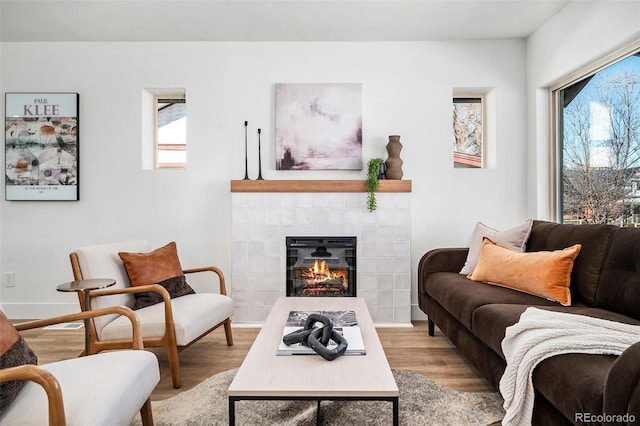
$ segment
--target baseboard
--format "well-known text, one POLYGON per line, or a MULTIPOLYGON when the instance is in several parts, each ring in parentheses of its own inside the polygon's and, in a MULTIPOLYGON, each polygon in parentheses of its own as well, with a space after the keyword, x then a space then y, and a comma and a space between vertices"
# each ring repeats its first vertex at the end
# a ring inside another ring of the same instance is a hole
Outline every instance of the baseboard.
POLYGON ((411 307, 411 317, 413 321, 425 321, 428 319, 425 313, 421 310, 417 304, 412 304, 411 307))
POLYGON ((413 328, 413 324, 411 323, 374 323, 374 327, 377 328, 413 328))
POLYGON ((232 328, 244 329, 251 328, 261 328, 263 327, 263 323, 236 323, 232 321, 232 328))

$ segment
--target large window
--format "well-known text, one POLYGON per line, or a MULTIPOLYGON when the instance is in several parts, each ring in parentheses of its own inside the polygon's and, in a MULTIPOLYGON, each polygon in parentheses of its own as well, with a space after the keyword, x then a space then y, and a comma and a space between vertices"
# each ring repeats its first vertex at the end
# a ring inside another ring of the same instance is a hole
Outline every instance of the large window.
POLYGON ((559 188, 559 204, 562 221, 566 223, 604 223, 622 226, 640 226, 640 57, 636 52, 556 91, 557 126, 560 170, 558 182, 559 188))

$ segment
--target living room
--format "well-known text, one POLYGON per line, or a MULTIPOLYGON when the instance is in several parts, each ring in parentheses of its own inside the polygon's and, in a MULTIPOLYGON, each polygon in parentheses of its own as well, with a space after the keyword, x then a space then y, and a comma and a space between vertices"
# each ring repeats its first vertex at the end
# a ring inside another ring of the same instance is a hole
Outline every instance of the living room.
MULTIPOLYGON (((248 289, 256 284, 234 280, 232 195, 230 181, 244 178, 245 143, 244 122, 249 122, 248 171, 251 179, 258 177, 258 129, 262 129, 262 173, 265 180, 363 180, 367 170, 295 171, 276 170, 274 107, 274 86, 278 83, 362 83, 363 115, 362 158, 386 157, 388 135, 401 134, 404 177, 411 182, 408 287, 399 293, 410 302, 399 324, 427 319, 418 306, 417 269, 420 256, 436 247, 464 246, 478 220, 499 229, 511 228, 528 218, 554 221, 554 155, 549 141, 551 130, 549 87, 635 43, 640 33, 640 4, 635 1, 582 1, 522 2, 526 13, 513 25, 495 12, 510 2, 450 2, 458 5, 449 14, 463 14, 462 8, 487 3, 482 37, 462 34, 465 22, 454 21, 443 36, 426 31, 400 36, 389 30, 404 27, 412 2, 349 2, 345 6, 327 2, 319 15, 353 17, 352 28, 371 27, 367 32, 345 30, 328 33, 321 20, 291 21, 292 33, 268 32, 270 17, 262 13, 269 2, 247 2, 245 33, 190 33, 185 27, 214 27, 209 21, 186 22, 193 13, 191 2, 174 2, 175 22, 155 22, 156 13, 138 15, 154 32, 132 32, 131 13, 114 11, 108 2, 27 2, 34 10, 26 11, 23 2, 2 0, 1 84, 2 92, 73 92, 79 94, 80 195, 78 202, 4 201, 0 203, 0 273, 13 274, 14 282, 0 286, 0 306, 10 319, 43 318, 78 311, 76 295, 56 291, 56 286, 73 278, 68 256, 76 247, 146 238, 155 248, 175 240, 183 267, 215 264, 225 271, 238 314, 235 327, 254 326, 264 318, 278 295, 272 291, 249 296, 248 289), (149 164, 145 95, 159 89, 182 89, 187 96, 187 167, 182 170, 154 170, 149 164), (452 168, 451 144, 451 97, 457 91, 475 91, 487 93, 486 167, 480 170, 452 168), (365 21, 377 3, 387 8, 377 21, 365 21), (62 9, 62 18, 48 20, 44 10, 62 9), (101 39, 88 30, 92 27, 105 33, 101 39), (347 7, 336 14, 330 7, 347 7), (110 19, 88 19, 106 14, 110 19)), ((376 212, 361 212, 363 222, 394 207, 383 193, 376 212)), ((380 308, 372 315, 374 322, 396 322, 380 308)), ((222 17, 213 22, 229 30, 222 17)), ((482 14, 467 17, 473 24, 482 14)), ((366 206, 366 193, 361 193, 362 207, 366 206)))

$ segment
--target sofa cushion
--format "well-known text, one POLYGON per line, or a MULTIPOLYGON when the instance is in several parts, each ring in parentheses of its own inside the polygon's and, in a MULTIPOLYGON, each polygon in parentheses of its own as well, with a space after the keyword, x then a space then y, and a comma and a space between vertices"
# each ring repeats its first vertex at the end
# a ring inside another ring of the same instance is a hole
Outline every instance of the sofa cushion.
POLYGON ((497 243, 504 246, 512 248, 520 252, 525 251, 526 244, 532 228, 533 221, 529 219, 521 224, 513 228, 503 231, 499 231, 489 227, 480 222, 477 223, 471 236, 468 243, 469 251, 464 265, 460 271, 460 274, 468 275, 475 269, 480 253, 484 238, 488 237, 497 243))
POLYGON ((640 228, 620 228, 613 239, 595 295, 595 306, 619 312, 640 320, 640 228))
POLYGON ((575 414, 586 413, 595 416, 602 414, 603 395, 605 387, 605 381, 609 370, 618 357, 613 355, 604 355, 571 353, 551 357, 539 363, 532 373, 533 384, 538 393, 542 395, 556 407, 567 419, 577 424, 594 424, 580 422, 575 414))
POLYGON ((556 301, 567 307, 571 304, 571 294, 569 288, 574 259, 578 256, 581 248, 579 244, 560 250, 523 253, 498 245, 486 237, 482 246, 478 264, 469 278, 473 280, 510 288, 556 301))
MULTIPOLYGON (((596 415, 602 412, 602 403, 604 384, 609 369, 617 357, 606 355, 576 354, 564 354, 549 358, 541 362, 533 371, 533 383, 537 391, 549 401, 570 420, 574 421, 574 413, 590 413, 596 415), (567 392, 567 389, 579 389, 579 392, 567 392)), ((475 335, 486 344, 504 360, 501 344, 504 337, 506 328, 518 322, 520 315, 530 306, 507 304, 491 304, 480 307, 473 312, 473 327, 475 335)), ((542 309, 584 315, 636 325, 640 325, 640 321, 612 312, 583 305, 567 307, 556 305, 552 306, 536 306, 542 309)))
MULTIPOLYGON (((13 325, 5 315, 3 311, 0 311, 0 369, 3 369, 28 364, 37 364, 37 357, 29 347, 13 325)), ((12 403, 26 382, 22 380, 11 380, 13 381, 0 382, 0 414, 12 403)))
MULTIPOLYGON (((132 286, 140 286, 152 284, 158 284, 164 287, 172 298, 180 297, 195 292, 187 283, 178 257, 176 243, 171 242, 166 245, 150 252, 142 253, 119 252, 118 255, 124 264, 132 286)), ((159 292, 149 291, 134 294, 136 300, 133 309, 139 309, 162 302, 163 299, 159 292)))
POLYGON ((506 288, 488 285, 484 283, 471 280, 460 274, 452 272, 438 272, 430 275, 426 285, 426 293, 469 329, 472 330, 472 315, 478 307, 497 302, 520 305, 557 305, 556 302, 548 301, 536 296, 506 288))
POLYGON ((534 221, 531 233, 527 242, 526 252, 558 250, 580 243, 582 247, 580 254, 574 263, 571 280, 571 288, 572 298, 574 302, 578 299, 589 305, 594 305, 596 291, 605 262, 605 258, 612 240, 613 234, 621 228, 609 225, 571 225, 540 221, 534 221))
POLYGON ((505 334, 506 328, 516 323, 520 319, 520 315, 530 306, 534 306, 538 308, 558 312, 562 312, 582 315, 614 321, 635 325, 640 325, 640 321, 624 315, 602 309, 591 307, 583 304, 566 307, 555 304, 547 305, 525 305, 502 303, 486 304, 475 309, 472 315, 472 330, 477 337, 504 359, 501 344, 505 334))
MULTIPOLYGON (((219 323, 232 316, 233 312, 233 301, 230 297, 216 293, 198 293, 171 299, 177 346, 185 346, 219 323)), ((158 337, 164 335, 165 329, 164 302, 137 310, 136 313, 140 320, 142 336, 145 338, 150 337, 158 337)), ((122 316, 109 323, 103 330, 99 338, 103 340, 131 339, 132 330, 130 322, 126 317, 122 316)))

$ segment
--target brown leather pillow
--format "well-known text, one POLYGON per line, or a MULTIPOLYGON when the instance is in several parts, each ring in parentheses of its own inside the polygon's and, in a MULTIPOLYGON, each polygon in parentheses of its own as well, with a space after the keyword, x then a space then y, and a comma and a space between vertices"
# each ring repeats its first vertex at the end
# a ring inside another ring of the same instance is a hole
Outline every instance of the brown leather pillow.
POLYGON ((164 246, 148 253, 130 253, 122 252, 118 253, 119 257, 123 261, 132 286, 136 286, 154 284, 183 274, 177 253, 176 242, 171 242, 164 246))
MULTIPOLYGON (((13 325, 7 318, 4 313, 0 310, 0 369, 8 368, 26 364, 37 364, 37 358, 13 325)), ((0 382, 0 413, 2 413, 17 396, 25 382, 24 380, 14 380, 6 382, 0 382)))
MULTIPOLYGON (((153 284, 159 284, 166 288, 172 298, 178 297, 195 292, 186 282, 178 256, 176 242, 171 242, 164 246, 148 253, 131 253, 123 252, 117 253, 124 264, 132 286, 139 286, 153 284)), ((156 292, 133 293, 137 301, 132 309, 138 309, 162 302, 162 297, 156 292)))

